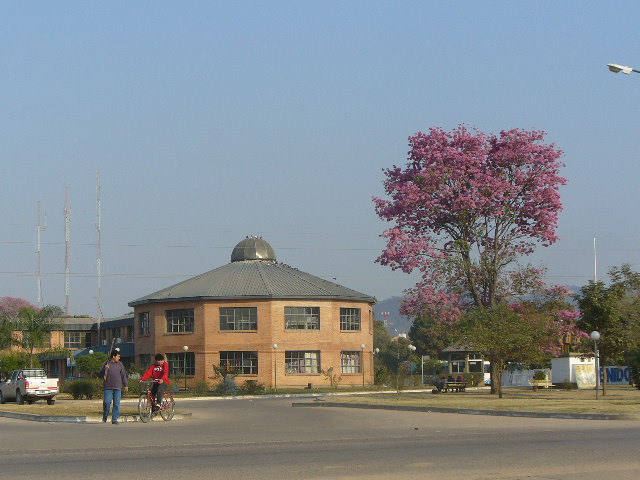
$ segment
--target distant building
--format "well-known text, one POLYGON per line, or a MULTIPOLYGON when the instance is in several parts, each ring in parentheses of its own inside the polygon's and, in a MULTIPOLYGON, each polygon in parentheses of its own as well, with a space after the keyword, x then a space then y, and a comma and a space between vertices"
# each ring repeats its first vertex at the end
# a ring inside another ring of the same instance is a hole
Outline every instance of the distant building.
POLYGON ((200 381, 209 381, 213 376, 213 365, 220 365, 238 373, 237 381, 255 380, 267 386, 304 386, 310 384, 330 384, 330 379, 321 373, 333 367, 333 374, 341 376, 340 385, 373 384, 373 307, 375 298, 301 271, 277 261, 273 248, 262 238, 249 237, 235 245, 229 264, 130 302, 129 306, 134 307, 137 364, 145 366, 151 363, 154 353, 166 354, 174 375, 180 376, 185 372, 191 386, 200 381))

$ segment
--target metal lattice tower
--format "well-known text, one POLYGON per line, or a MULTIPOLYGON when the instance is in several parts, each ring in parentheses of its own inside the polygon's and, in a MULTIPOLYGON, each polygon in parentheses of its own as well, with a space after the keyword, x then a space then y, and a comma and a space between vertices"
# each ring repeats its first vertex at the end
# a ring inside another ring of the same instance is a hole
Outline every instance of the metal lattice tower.
POLYGON ((39 307, 42 307, 43 301, 42 294, 41 271, 41 232, 46 229, 46 211, 44 217, 44 224, 42 224, 41 217, 40 200, 37 203, 37 244, 35 253, 37 258, 37 303, 39 307))
POLYGON ((96 177, 96 271, 97 275, 96 298, 96 316, 97 320, 98 340, 100 337, 100 327, 102 315, 101 306, 101 201, 100 178, 100 172, 97 170, 96 177))
POLYGON ((71 222, 70 188, 65 186, 66 192, 65 207, 64 211, 65 225, 65 314, 69 316, 70 290, 70 244, 71 222))

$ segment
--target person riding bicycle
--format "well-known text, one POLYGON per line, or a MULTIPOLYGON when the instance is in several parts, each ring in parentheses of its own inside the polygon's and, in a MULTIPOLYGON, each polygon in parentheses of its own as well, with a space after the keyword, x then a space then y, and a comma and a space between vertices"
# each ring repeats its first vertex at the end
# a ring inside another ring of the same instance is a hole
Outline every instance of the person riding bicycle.
POLYGON ((153 385, 151 391, 155 398, 156 403, 153 407, 153 411, 157 411, 160 407, 166 386, 170 384, 169 377, 169 365, 167 361, 165 361, 163 354, 159 353, 155 355, 155 361, 149 368, 141 378, 140 381, 144 381, 153 378, 153 385))

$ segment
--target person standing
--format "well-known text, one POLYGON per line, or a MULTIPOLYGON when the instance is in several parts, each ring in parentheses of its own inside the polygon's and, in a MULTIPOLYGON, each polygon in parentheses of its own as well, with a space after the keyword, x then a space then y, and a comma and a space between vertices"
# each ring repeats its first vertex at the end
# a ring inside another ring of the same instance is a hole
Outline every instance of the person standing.
POLYGON ((170 384, 169 377, 169 364, 165 360, 163 354, 159 353, 155 355, 155 361, 141 378, 140 382, 153 378, 154 382, 151 391, 155 399, 155 404, 152 410, 157 411, 161 406, 165 387, 170 384))
POLYGON ((120 361, 121 357, 120 351, 118 349, 111 351, 111 357, 110 361, 106 362, 99 374, 104 378, 103 414, 102 421, 106 423, 112 403, 113 401, 112 420, 112 424, 117 425, 120 414, 120 402, 122 395, 122 389, 126 393, 128 390, 128 378, 125 367, 120 361))

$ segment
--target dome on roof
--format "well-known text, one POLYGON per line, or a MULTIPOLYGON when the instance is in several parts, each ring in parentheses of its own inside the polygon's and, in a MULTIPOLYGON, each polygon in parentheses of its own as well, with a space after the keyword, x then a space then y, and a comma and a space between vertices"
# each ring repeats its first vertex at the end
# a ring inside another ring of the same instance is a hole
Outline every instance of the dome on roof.
POLYGON ((275 252, 268 242, 259 237, 247 237, 236 245, 233 250, 231 257, 231 262, 234 262, 250 260, 268 260, 275 261, 276 257, 275 252))

